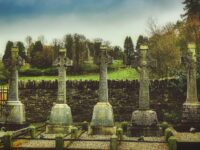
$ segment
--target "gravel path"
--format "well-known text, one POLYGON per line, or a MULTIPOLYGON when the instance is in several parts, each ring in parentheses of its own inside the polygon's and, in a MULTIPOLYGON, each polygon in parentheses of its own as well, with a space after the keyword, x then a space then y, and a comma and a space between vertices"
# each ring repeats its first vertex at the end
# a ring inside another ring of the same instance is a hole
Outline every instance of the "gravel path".
MULTIPOLYGON (((164 136, 160 137, 144 137, 144 141, 154 141, 165 142, 165 140, 164 136)), ((124 140, 138 140, 139 137, 131 137, 123 136, 124 140)))
POLYGON ((168 145, 164 143, 165 144, 161 143, 142 143, 130 142, 126 142, 125 144, 125 142, 121 144, 118 149, 123 150, 168 150, 168 145))
POLYGON ((18 146, 21 147, 26 148, 30 147, 35 148, 33 147, 38 148, 50 148, 55 147, 55 141, 54 140, 50 141, 49 139, 49 141, 45 140, 26 140, 28 141, 24 141, 21 145, 18 146))
POLYGON ((85 133, 81 135, 80 139, 109 139, 110 141, 111 135, 89 135, 89 137, 87 133, 85 133))
POLYGON ((91 149, 95 150, 93 149, 98 150, 109 150, 110 146, 110 142, 87 142, 83 141, 85 142, 74 142, 67 148, 74 149, 79 149, 77 148, 86 149, 91 149))
MULTIPOLYGON (((167 150, 168 148, 167 143, 157 143, 133 142, 124 142, 119 145, 119 149, 122 150, 167 150)), ((76 150, 81 148, 82 149, 105 150, 109 150, 110 146, 110 141, 102 142, 93 141, 95 142, 87 141, 79 141, 75 142, 72 142, 69 146, 68 148, 71 149, 76 149, 76 150)), ((40 139, 42 140, 27 140, 19 141, 19 140, 15 142, 16 144, 14 145, 25 148, 30 147, 41 148, 50 148, 55 147, 55 141, 53 140, 46 140, 40 139)), ((83 133, 80 138, 81 139, 86 139, 90 140, 91 139, 96 140, 100 139, 105 140, 110 140, 111 136, 107 135, 98 135, 88 136, 87 133, 83 133)), ((149 141, 155 141, 164 142, 164 137, 145 137, 144 140, 149 141)), ((51 134, 42 134, 42 138, 55 138, 55 135, 51 134)), ((137 141, 138 137, 130 137, 124 136, 124 140, 133 140, 137 141)), ((65 145, 69 145, 69 141, 64 141, 65 145)), ((69 136, 65 139, 70 138, 70 136, 69 136)))
MULTIPOLYGON (((45 139, 46 138, 51 139, 55 139, 56 138, 56 134, 49 134, 43 133, 39 135, 38 138, 42 138, 45 139)), ((65 138, 63 139, 67 139, 71 138, 71 135, 66 135, 68 136, 64 135, 65 138)))
MULTIPOLYGON (((67 148, 74 149, 79 149, 77 148, 86 149, 93 149, 104 150, 108 150, 110 147, 110 141, 106 142, 99 142, 83 141, 77 141, 79 142, 74 142, 67 148)), ((99 139, 110 140, 110 137, 112 136, 106 135, 96 135, 88 136, 87 133, 85 133, 79 138, 81 139, 96 140, 94 139, 98 140, 99 139)))

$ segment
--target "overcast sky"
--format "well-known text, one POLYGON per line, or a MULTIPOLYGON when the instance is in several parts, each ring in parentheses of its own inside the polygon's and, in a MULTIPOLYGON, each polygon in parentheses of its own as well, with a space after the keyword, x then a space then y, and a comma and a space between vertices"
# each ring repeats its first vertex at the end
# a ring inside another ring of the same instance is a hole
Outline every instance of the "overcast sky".
POLYGON ((44 35, 47 42, 51 43, 54 38, 62 39, 65 34, 70 33, 77 33, 84 34, 88 39, 101 38, 110 41, 112 45, 116 45, 123 46, 124 39, 128 34, 135 42, 139 34, 147 35, 148 23, 149 18, 155 19, 159 25, 162 25, 169 22, 175 22, 179 19, 181 14, 183 14, 183 9, 182 0, 0 0, 0 54, 4 51, 7 40, 16 41, 20 41, 24 42, 27 35, 33 36, 33 40, 37 40, 37 36, 44 35))

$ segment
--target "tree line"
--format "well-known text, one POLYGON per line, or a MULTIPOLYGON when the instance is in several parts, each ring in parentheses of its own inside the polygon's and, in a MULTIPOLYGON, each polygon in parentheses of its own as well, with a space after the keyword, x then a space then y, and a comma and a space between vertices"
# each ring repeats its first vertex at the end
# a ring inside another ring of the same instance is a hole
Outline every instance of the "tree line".
POLYGON ((197 47, 196 52, 199 60, 200 52, 200 0, 184 0, 183 4, 184 6, 185 13, 181 15, 182 19, 177 21, 176 23, 169 23, 161 27, 160 28, 154 20, 150 20, 148 28, 149 30, 149 37, 140 35, 138 39, 135 48, 130 36, 127 36, 124 43, 124 64, 129 65, 132 59, 131 55, 137 54, 141 44, 145 44, 149 45, 149 52, 152 57, 157 60, 157 67, 152 70, 153 75, 159 78, 177 75, 183 70, 181 66, 180 62, 182 55, 187 55, 187 44, 191 42, 195 43, 197 47))
MULTIPOLYGON (((27 63, 29 63, 32 68, 38 68, 42 69, 52 67, 52 65, 54 61, 58 56, 59 50, 61 47, 66 49, 66 53, 67 57, 73 61, 73 65, 71 69, 72 72, 77 73, 80 71, 84 62, 96 63, 97 58, 101 43, 103 43, 109 47, 110 47, 111 51, 109 51, 109 54, 115 59, 122 59, 123 57, 123 53, 122 49, 118 46, 111 46, 109 42, 107 42, 102 39, 96 39, 93 41, 87 39, 84 35, 78 34, 68 34, 64 36, 63 40, 55 39, 54 39, 52 44, 48 45, 44 42, 44 36, 40 36, 37 41, 33 42, 33 40, 31 36, 27 36, 25 40, 27 45, 26 49, 23 42, 17 42, 17 45, 21 54, 21 50, 22 51, 24 56, 23 57, 27 63)), ((5 63, 7 59, 11 54, 11 49, 14 43, 12 41, 8 41, 6 45, 6 46, 3 58, 3 59, 5 63)))

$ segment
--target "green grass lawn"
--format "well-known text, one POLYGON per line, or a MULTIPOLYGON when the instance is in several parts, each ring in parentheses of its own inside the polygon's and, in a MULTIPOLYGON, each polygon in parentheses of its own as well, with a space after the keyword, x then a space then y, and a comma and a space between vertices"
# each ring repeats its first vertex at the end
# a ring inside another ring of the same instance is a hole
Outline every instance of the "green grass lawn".
MULTIPOLYGON (((138 79, 138 73, 132 68, 121 68, 115 71, 109 72, 108 73, 108 79, 113 80, 131 80, 138 79)), ((91 73, 93 74, 77 75, 70 75, 68 76, 67 74, 67 80, 99 80, 99 74, 97 73, 91 73)), ((45 80, 56 80, 57 78, 57 76, 36 76, 32 77, 20 77, 19 80, 23 81, 34 80, 38 81, 45 80)))
MULTIPOLYGON (((131 80, 138 79, 138 73, 132 68, 125 68, 121 60, 115 60, 112 65, 109 65, 108 68, 108 79, 113 80, 131 80)), ((84 64, 84 73, 80 75, 67 75, 67 80, 78 80, 76 81, 85 80, 99 80, 99 73, 93 73, 98 71, 98 66, 91 62, 89 63, 84 64)), ((38 81, 45 80, 56 80, 57 78, 57 76, 23 76, 25 77, 20 77, 19 80, 23 81, 34 80, 38 81)))

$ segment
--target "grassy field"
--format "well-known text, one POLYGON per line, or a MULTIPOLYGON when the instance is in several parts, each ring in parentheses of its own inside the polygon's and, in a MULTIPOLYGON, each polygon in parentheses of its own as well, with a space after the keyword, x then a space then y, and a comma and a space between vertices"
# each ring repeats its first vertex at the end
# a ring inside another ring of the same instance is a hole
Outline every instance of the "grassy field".
MULTIPOLYGON (((116 71, 108 72, 108 79, 113 80, 131 80, 138 79, 138 73, 132 68, 121 68, 117 70, 116 71)), ((99 80, 99 74, 97 73, 91 73, 93 74, 77 75, 76 75, 71 76, 73 75, 68 76, 67 74, 67 80, 99 80)), ((45 80, 56 80, 57 78, 57 76, 36 76, 32 77, 20 77, 19 80, 23 81, 34 80, 38 81, 45 80)))

